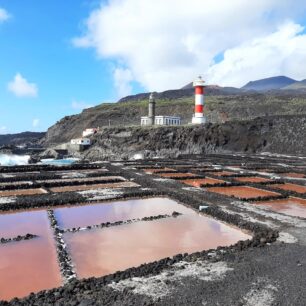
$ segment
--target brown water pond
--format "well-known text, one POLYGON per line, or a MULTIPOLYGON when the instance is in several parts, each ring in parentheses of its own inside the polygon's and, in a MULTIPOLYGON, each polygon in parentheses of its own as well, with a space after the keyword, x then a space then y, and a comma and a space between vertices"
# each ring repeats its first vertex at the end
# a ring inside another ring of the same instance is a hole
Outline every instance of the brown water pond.
POLYGON ((6 244, 0 244, 0 300, 9 300, 15 297, 23 297, 32 292, 37 292, 44 289, 50 289, 61 285, 61 279, 52 233, 49 227, 49 223, 46 211, 36 211, 32 212, 7 214, 0 214, 0 237, 11 238, 29 233, 38 235, 40 237, 25 241, 13 242, 6 244))
POLYGON ((59 192, 79 191, 91 190, 107 188, 122 188, 135 187, 139 186, 139 185, 133 182, 132 182, 124 181, 126 182, 110 183, 100 184, 80 185, 71 186, 57 187, 50 188, 51 191, 54 192, 61 193, 59 192))
POLYGON ((196 187, 200 187, 202 185, 214 185, 224 183, 226 182, 223 180, 222 180, 211 178, 205 177, 207 178, 201 179, 188 179, 180 181, 186 184, 189 185, 196 187))
POLYGON ((167 214, 171 215, 174 210, 184 214, 195 213, 191 210, 183 205, 176 204, 178 203, 168 198, 146 198, 144 199, 133 199, 124 201, 106 202, 102 204, 84 205, 85 206, 59 208, 54 211, 60 226, 66 229, 76 227, 84 227, 88 225, 93 225, 108 222, 114 222, 124 220, 129 220, 137 218, 141 218, 151 216, 155 216, 163 214, 167 214))
POLYGON ((243 198, 250 199, 259 197, 274 196, 278 196, 281 194, 274 192, 268 191, 260 189, 247 186, 232 186, 228 187, 215 187, 207 188, 207 191, 221 194, 229 196, 233 196, 237 198, 243 198))
MULTIPOLYGON (((63 228, 84 227, 97 224, 166 214, 171 215, 174 210, 183 214, 176 218, 172 217, 151 221, 145 221, 99 229, 86 230, 74 233, 64 233, 64 238, 76 269, 79 278, 100 276, 155 260, 181 253, 192 252, 234 244, 239 240, 244 240, 252 237, 237 229, 213 219, 199 214, 195 211, 168 198, 144 198, 125 201, 106 202, 100 204, 58 208, 54 210, 59 226, 63 228)), ((60 286, 62 282, 58 264, 55 246, 46 211, 41 210, 0 214, 0 227, 1 237, 10 238, 29 233, 40 236, 31 240, 15 242, 0 245, 0 299, 8 300, 14 297, 22 297, 31 293, 60 286)))
POLYGON ((269 186, 272 188, 280 189, 288 191, 293 191, 299 193, 306 193, 306 186, 296 184, 286 183, 284 184, 274 184, 269 186))
POLYGON ((215 172, 208 172, 207 174, 218 176, 230 176, 234 174, 235 174, 235 172, 227 171, 217 171, 215 172))
POLYGON ((0 191, 0 197, 14 196, 25 195, 31 195, 47 193, 47 191, 42 188, 35 188, 33 189, 18 189, 14 190, 0 191))
POLYGON ((288 173, 281 173, 280 175, 285 177, 296 178, 305 178, 305 174, 301 173, 290 172, 288 173))
POLYGON ((218 246, 227 246, 237 242, 239 240, 244 240, 252 237, 236 229, 212 219, 192 213, 177 218, 163 219, 150 222, 141 222, 109 228, 73 233, 66 233, 65 238, 72 254, 72 258, 75 265, 78 277, 83 278, 106 275, 124 269, 153 261, 179 253, 192 252, 215 248, 218 246))
POLYGON ((268 208, 274 211, 293 216, 296 216, 306 218, 306 199, 304 199, 293 197, 288 198, 290 199, 283 199, 270 201, 262 202, 256 202, 255 204, 268 208))
POLYGON ((271 182, 272 180, 267 178, 257 177, 238 177, 234 178, 235 181, 244 182, 258 183, 265 182, 271 182))

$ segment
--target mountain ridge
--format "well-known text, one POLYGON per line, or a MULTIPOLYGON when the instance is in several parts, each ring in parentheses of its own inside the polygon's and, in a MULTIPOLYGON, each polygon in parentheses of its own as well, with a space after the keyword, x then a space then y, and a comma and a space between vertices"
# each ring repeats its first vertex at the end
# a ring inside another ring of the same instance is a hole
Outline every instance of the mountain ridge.
POLYGON ((6 134, 0 135, 0 146, 11 145, 16 145, 14 146, 23 145, 31 145, 35 144, 39 141, 44 137, 46 133, 44 132, 30 132, 29 131, 25 132, 12 134, 6 134))
POLYGON ((247 84, 240 88, 243 90, 252 90, 264 92, 270 90, 281 89, 292 84, 297 82, 297 81, 293 79, 286 76, 274 76, 276 77, 271 77, 257 80, 248 82, 247 84))
POLYGON ((306 79, 303 79, 305 80, 295 82, 290 85, 287 86, 281 89, 285 90, 306 90, 306 79))

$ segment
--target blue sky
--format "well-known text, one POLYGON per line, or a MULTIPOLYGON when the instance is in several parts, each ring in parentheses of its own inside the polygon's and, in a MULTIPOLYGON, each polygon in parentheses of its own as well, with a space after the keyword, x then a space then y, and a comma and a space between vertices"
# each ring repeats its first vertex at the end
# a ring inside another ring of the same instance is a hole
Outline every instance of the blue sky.
POLYGON ((13 133, 27 130, 38 131, 43 131, 66 115, 78 113, 83 105, 96 105, 106 101, 112 102, 118 98, 113 84, 112 75, 113 64, 111 60, 107 61, 98 61, 93 50, 85 50, 74 47, 70 40, 81 32, 83 21, 95 7, 99 5, 100 1, 84 0, 45 1, 29 0, 5 0, 0 2, 0 7, 4 8, 11 16, 6 22, 0 23, 0 119, 0 133, 13 133), (20 73, 28 82, 37 84, 38 92, 36 97, 17 97, 7 89, 7 84, 14 79, 15 73, 20 73))
POLYGON ((259 0, 255 1, 241 0, 77 0, 0 0, 0 134, 13 133, 29 130, 34 131, 44 131, 62 117, 80 112, 86 106, 98 105, 103 102, 113 102, 126 95, 146 91, 160 91, 182 87, 201 73, 208 84, 240 87, 249 81, 271 76, 284 75, 300 80, 306 78, 305 66, 306 58, 306 0, 259 0))

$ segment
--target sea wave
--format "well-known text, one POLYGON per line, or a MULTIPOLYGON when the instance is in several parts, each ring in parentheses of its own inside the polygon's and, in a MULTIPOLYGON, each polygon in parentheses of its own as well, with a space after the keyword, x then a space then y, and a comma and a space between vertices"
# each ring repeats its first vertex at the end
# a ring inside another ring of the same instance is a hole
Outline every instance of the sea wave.
POLYGON ((20 155, 0 154, 0 165, 3 166, 8 166, 21 165, 27 165, 30 157, 29 155, 20 155))

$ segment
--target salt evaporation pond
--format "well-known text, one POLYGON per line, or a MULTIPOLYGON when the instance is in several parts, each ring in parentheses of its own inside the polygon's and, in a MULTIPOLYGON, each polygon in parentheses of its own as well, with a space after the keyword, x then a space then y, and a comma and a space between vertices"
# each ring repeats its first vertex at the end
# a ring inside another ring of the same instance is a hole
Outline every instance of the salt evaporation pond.
POLYGON ((288 197, 290 198, 269 201, 257 202, 255 204, 265 207, 276 212, 282 213, 288 215, 306 218, 306 199, 299 198, 295 197, 288 197))
POLYGON ((80 159, 74 158, 67 158, 65 159, 42 159, 41 162, 42 164, 51 165, 56 165, 61 166, 70 165, 79 160, 80 159))
POLYGON ((128 220, 136 218, 142 218, 148 216, 155 216, 163 214, 172 214, 173 210, 185 214, 195 213, 192 210, 182 205, 177 204, 176 202, 167 198, 150 198, 148 199, 135 199, 124 201, 107 202, 103 204, 88 205, 70 208, 71 207, 59 208, 55 210, 55 215, 60 226, 64 229, 76 227, 84 227, 88 225, 92 225, 109 222, 114 222, 124 220, 128 220))
MULTIPOLYGON (((101 276, 131 267, 181 253, 199 251, 234 244, 240 240, 250 239, 250 236, 235 228, 203 215, 168 198, 145 198, 122 201, 105 202, 97 204, 58 208, 53 211, 60 227, 64 229, 83 227, 82 231, 72 232, 66 232, 63 236, 77 274, 78 278, 85 278, 93 276, 101 276), (133 223, 103 228, 87 229, 87 226, 109 222, 113 222, 160 215, 169 214, 168 218, 151 221, 138 221, 133 223), (171 216, 173 211, 180 212, 181 216, 175 217, 171 216)), ((62 284, 62 280, 57 259, 55 244, 46 210, 42 209, 31 211, 0 214, 0 237, 11 238, 29 233, 40 236, 30 240, 18 241, 0 245, 0 299, 9 300, 14 297, 22 297, 31 293, 60 286, 62 284)))
POLYGON ((237 198, 244 198, 249 199, 261 197, 268 197, 266 196, 272 197, 276 197, 280 195, 279 193, 269 191, 252 187, 246 186, 231 186, 227 187, 215 187, 207 188, 207 191, 222 194, 228 196, 233 196, 237 198))
POLYGON ((286 183, 284 184, 274 184, 270 186, 271 188, 280 189, 287 191, 292 191, 298 193, 306 193, 306 186, 296 184, 286 183))
POLYGON ((35 211, 10 214, 0 214, 0 236, 4 238, 11 238, 29 233, 40 236, 30 240, 9 243, 0 245, 0 300, 9 300, 15 297, 23 297, 32 292, 37 292, 44 289, 49 289, 60 286, 62 282, 61 279, 54 242, 46 211, 35 211))
POLYGON ((145 263, 157 260, 180 253, 189 253, 233 244, 240 240, 250 239, 250 236, 237 229, 202 215, 172 200, 165 198, 156 198, 152 199, 132 200, 108 204, 95 205, 79 208, 75 208, 73 213, 70 208, 57 210, 56 214, 59 218, 61 225, 66 228, 70 226, 76 227, 83 226, 89 222, 96 225, 100 222, 114 222, 120 219, 129 219, 160 214, 170 214, 174 211, 184 214, 176 218, 170 218, 151 221, 145 221, 113 227, 73 233, 66 233, 64 236, 71 254, 79 278, 83 278, 106 275, 112 273, 145 263))

